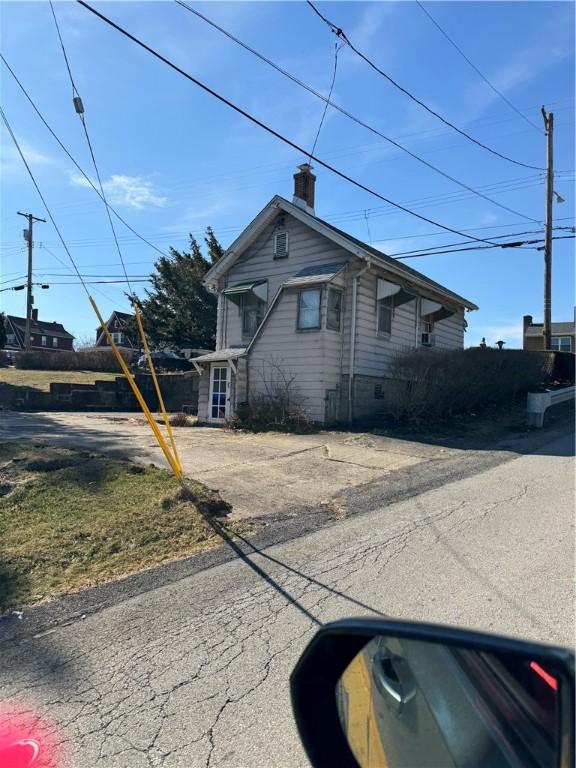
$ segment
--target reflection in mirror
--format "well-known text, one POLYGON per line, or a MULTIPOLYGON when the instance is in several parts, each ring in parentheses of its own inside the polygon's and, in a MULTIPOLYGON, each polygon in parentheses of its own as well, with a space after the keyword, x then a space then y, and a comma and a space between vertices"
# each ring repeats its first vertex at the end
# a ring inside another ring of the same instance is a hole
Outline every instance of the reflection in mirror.
POLYGON ((336 688, 336 693, 340 722, 360 768, 552 768, 557 765, 559 746, 559 679, 545 663, 512 653, 490 653, 447 646, 427 641, 379 636, 371 640, 346 669, 336 688))

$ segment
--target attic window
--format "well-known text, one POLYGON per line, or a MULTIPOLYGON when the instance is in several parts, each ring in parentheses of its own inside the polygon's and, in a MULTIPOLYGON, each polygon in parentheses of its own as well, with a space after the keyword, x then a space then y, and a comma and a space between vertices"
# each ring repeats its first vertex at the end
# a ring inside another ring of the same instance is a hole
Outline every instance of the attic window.
POLYGON ((288 257, 288 231, 277 231, 274 236, 274 259, 280 259, 288 257))

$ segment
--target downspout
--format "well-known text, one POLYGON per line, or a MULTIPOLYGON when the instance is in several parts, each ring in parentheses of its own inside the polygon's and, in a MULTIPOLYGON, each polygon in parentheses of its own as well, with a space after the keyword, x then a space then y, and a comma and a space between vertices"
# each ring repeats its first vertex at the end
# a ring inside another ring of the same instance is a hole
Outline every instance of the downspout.
POLYGON ((358 280, 370 269, 371 265, 369 260, 367 265, 363 268, 353 277, 352 294, 352 312, 351 325, 350 348, 349 373, 348 382, 348 421, 352 424, 353 416, 353 388, 355 357, 356 325, 357 301, 358 280))

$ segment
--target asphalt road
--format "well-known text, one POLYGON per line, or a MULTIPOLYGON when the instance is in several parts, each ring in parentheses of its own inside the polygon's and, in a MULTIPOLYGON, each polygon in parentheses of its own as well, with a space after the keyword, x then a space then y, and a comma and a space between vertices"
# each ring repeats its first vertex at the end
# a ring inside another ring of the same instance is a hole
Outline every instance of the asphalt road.
POLYGON ((573 643, 574 611, 574 532, 573 437, 562 437, 532 455, 522 456, 461 480, 335 524, 246 558, 232 560, 137 596, 75 622, 0 647, 2 697, 10 706, 47 715, 67 750, 66 764, 77 766, 135 766, 251 768, 294 768, 307 765, 292 723, 287 682, 292 667, 318 623, 353 615, 383 614, 478 628, 564 644, 573 643))

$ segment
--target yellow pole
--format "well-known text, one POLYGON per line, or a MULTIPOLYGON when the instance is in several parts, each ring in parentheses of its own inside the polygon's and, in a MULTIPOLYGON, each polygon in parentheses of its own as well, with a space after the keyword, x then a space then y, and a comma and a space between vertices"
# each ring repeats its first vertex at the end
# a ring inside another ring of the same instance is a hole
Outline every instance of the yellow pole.
POLYGON ((166 429, 168 433, 175 459, 181 470, 182 468, 174 438, 173 432, 165 407, 155 369, 144 330, 140 312, 138 308, 134 307, 136 319, 149 368, 151 373, 166 429))
POLYGON ((150 412, 133 376, 121 355, 105 323, 93 298, 89 295, 90 302, 98 318, 100 324, 123 372, 127 379, 138 402, 147 419, 150 426, 166 458, 178 480, 182 481, 182 472, 181 468, 175 460, 156 423, 150 412))

